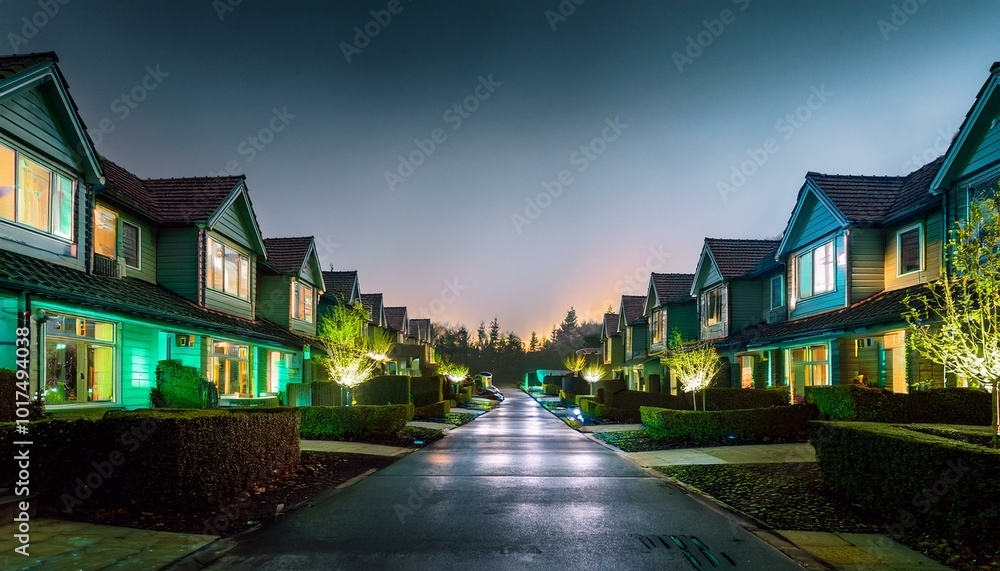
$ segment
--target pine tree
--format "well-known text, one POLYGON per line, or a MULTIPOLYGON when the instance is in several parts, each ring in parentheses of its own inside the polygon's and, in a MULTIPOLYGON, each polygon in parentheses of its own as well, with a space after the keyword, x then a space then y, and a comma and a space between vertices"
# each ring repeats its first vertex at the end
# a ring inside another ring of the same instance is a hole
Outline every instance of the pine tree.
POLYGON ((540 348, 540 342, 535 331, 531 331, 531 336, 529 341, 528 350, 530 352, 537 352, 540 348))

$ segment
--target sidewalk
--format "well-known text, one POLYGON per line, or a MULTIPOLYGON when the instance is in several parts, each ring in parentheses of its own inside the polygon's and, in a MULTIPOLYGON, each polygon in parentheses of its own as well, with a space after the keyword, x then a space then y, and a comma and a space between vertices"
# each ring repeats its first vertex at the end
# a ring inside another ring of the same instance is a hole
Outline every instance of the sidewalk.
POLYGON ((2 569, 44 570, 69 569, 85 571, 103 569, 158 569, 216 540, 217 536, 153 531, 43 518, 31 521, 29 558, 18 555, 12 551, 18 545, 14 538, 15 528, 11 525, 0 526, 0 548, 4 554, 0 561, 2 569))
POLYGON ((897 571, 928 570, 945 570, 949 568, 881 534, 836 533, 777 530, 776 533, 804 551, 842 571, 858 571, 875 569, 897 571))
POLYGON ((323 440, 303 440, 300 440, 300 450, 305 451, 331 452, 340 453, 363 454, 392 457, 405 455, 414 449, 408 448, 356 442, 329 441, 323 440))
POLYGON ((643 424, 602 424, 600 425, 584 425, 578 429, 582 432, 597 433, 630 431, 643 429, 643 424))
POLYGON ((643 467, 683 465, 766 463, 783 463, 816 462, 815 449, 809 443, 792 443, 787 444, 753 445, 713 447, 626 453, 628 458, 643 467))

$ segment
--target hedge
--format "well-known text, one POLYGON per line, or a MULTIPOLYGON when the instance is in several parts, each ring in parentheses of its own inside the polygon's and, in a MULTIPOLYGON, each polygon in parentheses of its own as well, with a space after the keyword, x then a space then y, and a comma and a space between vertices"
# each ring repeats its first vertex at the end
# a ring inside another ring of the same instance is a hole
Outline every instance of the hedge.
POLYGON ((576 407, 580 407, 582 402, 583 401, 588 400, 597 402, 597 395, 576 395, 574 403, 576 407))
POLYGON ((548 396, 558 396, 561 390, 561 386, 553 384, 543 384, 543 390, 544 394, 548 396))
POLYGON ((472 398, 472 389, 471 385, 466 387, 462 387, 456 395, 455 400, 458 405, 465 405, 470 403, 472 398))
POLYGON ((202 377, 198 369, 194 367, 184 366, 180 360, 164 360, 157 363, 155 371, 156 386, 150 393, 151 403, 154 407, 187 409, 196 408, 210 408, 218 405, 218 391, 215 385, 202 377))
POLYGON ((629 385, 626 380, 622 379, 611 379, 593 383, 592 393, 600 397, 599 400, 603 403, 608 403, 615 393, 627 390, 629 385))
POLYGON ((810 441, 816 449, 817 458, 827 486, 835 492, 881 516, 885 521, 884 531, 896 537, 912 530, 932 532, 954 538, 995 538, 1000 531, 1000 489, 996 485, 996 476, 1000 471, 1000 451, 913 431, 903 426, 871 423, 839 423, 817 422, 810 425, 810 441))
POLYGON ((844 385, 806 387, 805 397, 807 402, 815 404, 823 420, 837 420, 894 423, 930 423, 987 425, 991 424, 991 394, 977 389, 959 388, 935 389, 910 393, 894 393, 885 389, 865 387, 853 384, 844 385))
POLYGON ((723 411, 683 411, 651 407, 641 407, 641 419, 649 436, 655 440, 688 441, 705 444, 746 444, 805 441, 807 437, 808 421, 816 417, 815 408, 809 405, 793 405, 780 407, 723 411))
MULTIPOLYGON (((293 408, 242 409, 109 411, 102 419, 45 419, 31 424, 32 492, 39 494, 42 501, 62 509, 73 509, 83 504, 121 509, 182 511, 217 507, 258 486, 266 484, 297 465, 299 461, 299 416, 293 408)), ((14 444, 13 424, 0 426, 3 472, 11 474, 14 444)))
POLYGON ((576 402, 577 398, 585 395, 579 395, 575 393, 568 393, 563 390, 559 390, 559 396, 562 403, 567 406, 573 406, 576 402))
POLYGON ((577 377, 563 377, 561 384, 561 389, 569 394, 590 394, 591 390, 590 384, 581 378, 577 377))
POLYGON ((413 417, 415 419, 434 418, 445 418, 451 409, 451 404, 450 400, 444 400, 428 405, 414 408, 413 417))
MULTIPOLYGON (((0 422, 13 422, 17 420, 17 401, 22 400, 27 391, 21 391, 22 395, 18 395, 16 372, 10 369, 0 368, 0 422)), ((36 399, 32 399, 32 395, 28 394, 29 399, 27 420, 36 420, 42 417, 44 407, 42 401, 36 399)), ((27 385, 27 380, 23 381, 27 385)))
MULTIPOLYGON (((711 388, 705 391, 706 400, 705 407, 708 411, 729 410, 741 410, 757 408, 765 408, 789 404, 789 392, 767 389, 711 388)), ((604 402, 610 406, 638 414, 640 406, 647 406, 679 410, 693 410, 691 393, 676 395, 626 390, 604 395, 604 402)), ((700 411, 703 406, 701 392, 697 396, 697 406, 700 411)))
POLYGON ((581 413, 585 418, 624 423, 633 423, 639 420, 638 413, 634 414, 618 409, 613 408, 603 404, 592 398, 584 398, 579 401, 579 406, 581 413))
POLYGON ((301 407, 297 409, 301 416, 301 437, 305 439, 336 440, 348 437, 392 436, 399 432, 414 415, 413 405, 404 405, 359 405, 348 407, 301 407))
POLYGON ((357 386, 354 392, 354 399, 358 405, 410 404, 411 379, 407 376, 379 376, 371 379, 357 386))
POLYGON ((429 377, 416 377, 410 379, 410 388, 411 400, 415 407, 421 407, 434 404, 444 400, 443 383, 443 377, 437 376, 429 377))
POLYGON ((341 406, 343 393, 341 385, 333 382, 326 381, 324 382, 317 382, 311 383, 311 406, 341 406))

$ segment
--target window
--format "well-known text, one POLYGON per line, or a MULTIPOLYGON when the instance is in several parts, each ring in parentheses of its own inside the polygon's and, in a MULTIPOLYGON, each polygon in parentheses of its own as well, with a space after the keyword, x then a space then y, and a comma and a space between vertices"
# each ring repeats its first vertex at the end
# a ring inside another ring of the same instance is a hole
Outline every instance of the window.
POLYGON ((834 273, 835 266, 833 240, 801 254, 796 257, 796 268, 799 298, 803 299, 835 290, 834 273))
POLYGON ((611 364, 612 344, 611 346, 612 341, 610 337, 604 340, 604 364, 611 364))
POLYGON ((706 326, 711 326, 724 321, 724 286, 720 286, 702 293, 702 299, 703 321, 706 326))
POLYGON ((115 400, 116 371, 115 352, 116 324, 77 317, 49 315, 45 323, 45 354, 44 387, 46 402, 50 404, 79 404, 91 402, 111 402, 115 400))
POLYGON ((630 327, 626 327, 625 332, 625 347, 626 359, 630 359, 632 356, 632 331, 630 327))
POLYGON ((297 281, 291 283, 292 315, 293 318, 305 321, 309 323, 313 323, 313 314, 314 292, 314 288, 297 281))
POLYGON ((250 351, 249 346, 222 341, 215 341, 213 345, 212 365, 213 381, 218 388, 220 395, 226 395, 237 394, 243 396, 253 396, 249 373, 249 357, 250 351))
POLYGON ((897 275, 902 275, 922 270, 922 234, 920 225, 916 225, 903 230, 897 233, 897 257, 898 261, 897 268, 897 275))
POLYGON ((0 144, 0 217, 65 239, 73 239, 73 221, 75 181, 53 171, 45 166, 6 146, 0 144))
POLYGON ((796 387, 830 384, 829 373, 828 348, 826 344, 816 345, 789 349, 789 378, 794 382, 796 387))
POLYGON ((94 253, 111 258, 117 258, 117 240, 118 218, 118 214, 101 206, 95 206, 94 237, 94 253))
POLYGON ((138 269, 140 268, 140 231, 139 227, 127 222, 123 222, 122 227, 122 243, 123 255, 126 266, 138 269))
POLYGON ((753 377, 755 361, 754 357, 749 355, 740 356, 741 384, 741 388, 754 388, 754 379, 753 377))
POLYGON ((652 313, 650 324, 651 344, 659 344, 663 342, 665 334, 666 320, 666 311, 659 309, 655 309, 652 313))
POLYGON ((780 307, 784 305, 784 280, 782 275, 778 275, 771 278, 770 283, 770 306, 772 310, 780 307))
POLYGON ((209 288, 245 299, 249 299, 249 257, 242 253, 213 239, 209 239, 207 258, 209 268, 207 274, 209 288))

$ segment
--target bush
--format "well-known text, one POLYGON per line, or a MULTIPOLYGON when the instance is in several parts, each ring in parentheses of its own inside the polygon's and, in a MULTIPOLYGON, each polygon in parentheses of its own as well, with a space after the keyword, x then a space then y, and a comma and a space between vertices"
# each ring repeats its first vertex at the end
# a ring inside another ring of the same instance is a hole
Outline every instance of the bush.
POLYGON ((412 420, 414 413, 413 405, 360 405, 348 407, 300 407, 298 410, 301 415, 301 437, 305 439, 337 440, 347 437, 380 437, 393 436, 403 429, 408 421, 412 420))
POLYGON ((626 411, 610 407, 599 402, 594 398, 581 398, 578 405, 583 416, 590 419, 628 423, 639 421, 638 414, 632 414, 626 411))
MULTIPOLYGON (((776 389, 713 388, 709 388, 705 392, 707 410, 742 410, 786 405, 790 404, 790 393, 788 387, 784 387, 780 390, 776 389)), ((685 397, 688 404, 690 404, 690 393, 686 393, 685 397)), ((699 407, 701 403, 701 396, 699 395, 699 407)))
POLYGON ((466 405, 470 403, 472 398, 472 386, 462 387, 456 395, 455 400, 458 405, 466 405))
POLYGON ((446 418, 451 408, 451 402, 448 400, 443 400, 436 403, 420 407, 414 407, 413 419, 434 418, 446 418))
POLYGON ((561 389, 568 394, 590 394, 591 388, 589 384, 581 378, 577 377, 563 377, 561 384, 561 389))
POLYGON ((342 406, 342 388, 339 384, 332 382, 315 382, 311 384, 311 406, 342 406))
POLYGON ((816 405, 823 420, 835 420, 893 423, 931 423, 987 425, 991 424, 991 395, 981 390, 961 388, 935 389, 910 393, 894 393, 885 389, 865 387, 853 384, 806 387, 805 397, 808 402, 816 405))
POLYGON ((912 529, 933 532, 954 538, 995 538, 1000 531, 1000 492, 996 485, 996 474, 1000 472, 1000 451, 912 431, 903 426, 868 423, 837 423, 817 422, 810 425, 810 440, 816 449, 818 462, 827 486, 832 490, 889 521, 885 531, 896 537, 912 529))
POLYGON ((357 386, 354 391, 354 400, 361 405, 410 404, 411 379, 407 376, 379 376, 371 379, 357 386))
MULTIPOLYGON (((0 368, 0 422, 13 422, 17 420, 17 401, 23 400, 26 394, 29 400, 27 420, 36 420, 42 417, 44 409, 44 403, 41 399, 31 398, 30 391, 24 390, 18 395, 17 377, 15 370, 0 368)), ((28 382, 26 378, 23 382, 26 386, 28 382)))
MULTIPOLYGON (((678 409, 683 405, 683 399, 677 396, 627 390, 615 393, 609 397, 606 392, 604 403, 614 408, 632 412, 638 415, 642 406, 656 407, 678 409)), ((688 404, 690 409, 690 400, 688 404)))
POLYGON ((597 395, 576 395, 574 403, 576 407, 581 407, 581 403, 586 400, 591 400, 597 402, 597 395))
MULTIPOLYGON (((53 418, 32 423, 32 491, 40 495, 40 501, 61 509, 72 509, 84 503, 118 509, 139 510, 166 509, 172 511, 207 508, 231 501, 239 495, 274 479, 299 463, 299 417, 293 409, 244 409, 110 411, 101 419, 64 420, 53 418)), ((0 447, 4 456, 0 462, 6 473, 11 473, 15 437, 12 424, 0 426, 0 447)))
POLYGON ((656 440, 688 441, 706 444, 744 444, 806 441, 808 421, 816 417, 815 407, 808 405, 794 405, 779 407, 723 411, 686 411, 647 407, 641 407, 641 418, 648 435, 656 440))
POLYGON ((561 389, 561 385, 549 384, 543 384, 543 390, 544 394, 548 396, 559 396, 561 389))
POLYGON ((603 403, 609 403, 614 394, 628 389, 627 381, 620 379, 611 379, 593 383, 593 394, 599 395, 603 398, 598 399, 603 403))
POLYGON ((185 366, 178 360, 164 360, 158 362, 155 370, 156 386, 151 392, 151 402, 154 407, 161 408, 180 408, 184 409, 207 408, 218 406, 218 392, 216 386, 202 377, 197 368, 185 366))
POLYGON ((559 396, 562 403, 567 406, 572 406, 575 404, 577 397, 582 396, 574 393, 568 393, 563 390, 559 390, 559 396))
POLYGON ((438 376, 432 376, 430 377, 418 377, 410 379, 411 400, 415 407, 422 407, 434 404, 444 400, 443 387, 443 378, 438 376))

